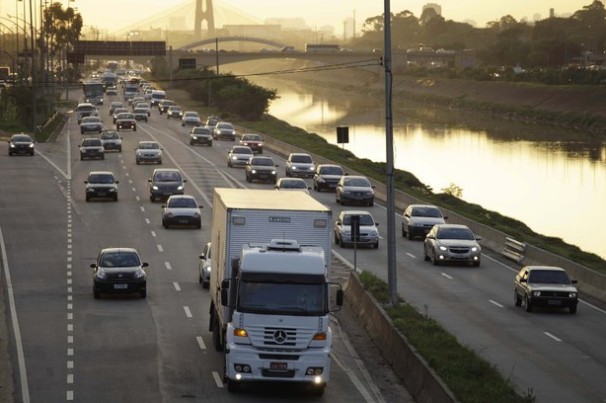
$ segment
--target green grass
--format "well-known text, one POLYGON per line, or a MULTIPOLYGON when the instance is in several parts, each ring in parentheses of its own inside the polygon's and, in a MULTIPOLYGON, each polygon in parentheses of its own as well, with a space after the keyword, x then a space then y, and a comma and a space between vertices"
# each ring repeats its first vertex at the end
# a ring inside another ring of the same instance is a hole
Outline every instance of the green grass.
POLYGON ((401 303, 395 307, 386 306, 389 300, 387 284, 368 272, 363 272, 359 277, 365 289, 369 291, 379 303, 383 304, 387 313, 391 318, 395 327, 400 331, 454 394, 459 401, 467 403, 485 402, 498 403, 529 403, 535 400, 530 390, 525 396, 520 396, 516 391, 511 381, 504 378, 494 366, 490 364, 466 346, 461 345, 455 337, 451 335, 436 321, 419 313, 411 306, 405 303, 401 303))

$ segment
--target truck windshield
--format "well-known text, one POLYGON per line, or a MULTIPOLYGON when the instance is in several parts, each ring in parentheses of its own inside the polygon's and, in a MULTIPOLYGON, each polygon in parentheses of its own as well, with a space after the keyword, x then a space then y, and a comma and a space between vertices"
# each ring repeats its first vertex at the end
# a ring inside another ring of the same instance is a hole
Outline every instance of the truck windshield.
POLYGON ((317 283, 313 284, 240 281, 239 286, 239 293, 237 308, 239 312, 266 314, 282 314, 298 316, 310 316, 323 315, 328 312, 327 301, 327 289, 326 285, 317 283))

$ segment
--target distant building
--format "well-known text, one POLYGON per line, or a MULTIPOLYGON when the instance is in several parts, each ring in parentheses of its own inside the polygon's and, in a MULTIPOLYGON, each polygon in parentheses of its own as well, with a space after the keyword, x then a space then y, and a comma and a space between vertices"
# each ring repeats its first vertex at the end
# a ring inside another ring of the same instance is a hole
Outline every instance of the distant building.
POLYGON ((441 16, 442 14, 442 10, 441 5, 434 3, 426 3, 422 8, 422 12, 426 10, 427 9, 433 9, 437 15, 441 16))

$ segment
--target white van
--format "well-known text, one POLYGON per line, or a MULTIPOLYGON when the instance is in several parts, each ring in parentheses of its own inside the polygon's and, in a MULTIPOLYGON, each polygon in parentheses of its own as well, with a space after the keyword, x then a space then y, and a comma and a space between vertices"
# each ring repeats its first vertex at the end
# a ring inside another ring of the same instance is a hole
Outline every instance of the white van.
POLYGON ((157 106, 160 101, 166 98, 166 92, 161 90, 153 90, 151 95, 151 99, 150 100, 151 106, 157 106))

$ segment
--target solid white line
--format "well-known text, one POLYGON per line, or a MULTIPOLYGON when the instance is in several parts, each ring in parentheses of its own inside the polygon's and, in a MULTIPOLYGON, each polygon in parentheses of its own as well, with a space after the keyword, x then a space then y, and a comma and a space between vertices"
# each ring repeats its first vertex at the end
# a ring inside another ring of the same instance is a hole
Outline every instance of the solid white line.
POLYGON ((553 335, 548 332, 544 332, 545 335, 558 342, 562 342, 562 340, 553 335))
POLYGON ((188 306, 184 306, 183 308, 187 317, 190 318, 192 318, 193 317, 191 312, 188 306))
POLYGON ((489 302, 501 308, 505 307, 501 304, 493 300, 489 300, 489 302))
POLYGON ((17 352, 17 356, 19 369, 19 374, 21 382, 21 394, 24 403, 30 403, 30 398, 26 368, 22 341, 15 303, 12 284, 5 245, 1 227, 0 228, 0 250, 2 254, 2 263, 4 270, 7 291, 13 330, 17 352))
POLYGON ((453 277, 447 274, 442 272, 441 275, 451 280, 453 279, 453 277))
POLYGON ((201 336, 197 336, 196 339, 201 350, 206 350, 206 347, 204 342, 201 336))
POLYGON ((222 388, 224 387, 222 379, 218 372, 214 371, 213 370, 212 375, 218 388, 222 388))
POLYGON ((173 282, 174 287, 176 291, 181 291, 181 288, 177 282, 173 282))
POLYGON ((350 379, 360 394, 364 397, 365 401, 370 402, 375 402, 384 401, 381 396, 381 400, 377 400, 377 397, 373 398, 370 393, 370 392, 363 388, 361 380, 357 376, 353 370, 345 366, 341 361, 336 354, 332 353, 332 360, 340 366, 350 379))
POLYGON ((171 270, 172 268, 171 264, 168 262, 166 262, 164 263, 167 270, 171 270))

